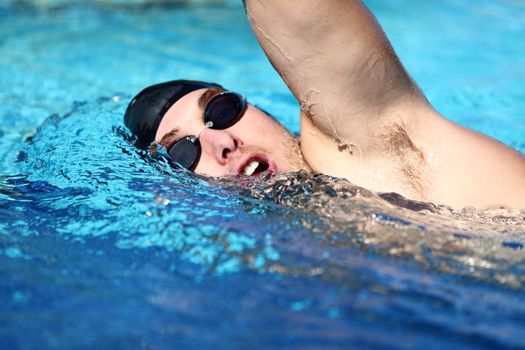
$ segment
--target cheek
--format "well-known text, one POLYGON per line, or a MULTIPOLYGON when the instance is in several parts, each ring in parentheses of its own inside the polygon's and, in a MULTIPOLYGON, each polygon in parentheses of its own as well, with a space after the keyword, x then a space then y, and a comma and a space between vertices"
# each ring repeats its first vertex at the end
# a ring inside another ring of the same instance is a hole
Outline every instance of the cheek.
POLYGON ((195 171, 197 173, 208 176, 215 177, 227 175, 224 168, 217 164, 210 155, 203 151, 195 171))
POLYGON ((256 143, 271 144, 275 141, 273 137, 281 137, 282 133, 282 130, 272 122, 265 117, 256 116, 258 117, 246 118, 245 123, 242 124, 242 130, 241 139, 248 141, 258 141, 256 143))
POLYGON ((283 129, 275 125, 263 124, 253 128, 253 137, 262 145, 266 145, 270 149, 277 150, 281 148, 283 144, 288 140, 288 135, 283 129))

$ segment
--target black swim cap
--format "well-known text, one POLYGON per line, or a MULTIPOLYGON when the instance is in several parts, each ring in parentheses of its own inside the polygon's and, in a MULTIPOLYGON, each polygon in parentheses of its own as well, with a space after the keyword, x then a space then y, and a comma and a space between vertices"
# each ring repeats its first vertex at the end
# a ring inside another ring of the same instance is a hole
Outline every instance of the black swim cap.
POLYGON ((136 146, 143 149, 148 147, 155 138, 156 133, 162 119, 169 108, 182 97, 191 92, 202 88, 221 87, 221 85, 199 81, 183 80, 175 80, 147 87, 134 97, 128 106, 124 116, 125 124, 137 139, 136 146))

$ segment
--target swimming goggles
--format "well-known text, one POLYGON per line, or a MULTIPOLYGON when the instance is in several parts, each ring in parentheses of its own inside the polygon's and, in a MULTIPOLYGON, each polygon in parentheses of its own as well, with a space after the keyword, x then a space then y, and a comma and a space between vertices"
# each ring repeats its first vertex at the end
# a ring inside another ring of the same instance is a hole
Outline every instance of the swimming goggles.
POLYGON ((177 141, 166 150, 169 157, 169 161, 173 163, 177 163, 187 169, 193 171, 196 167, 200 158, 202 149, 199 140, 199 135, 205 128, 209 128, 219 130, 225 129, 233 125, 243 116, 247 106, 247 102, 241 95, 231 92, 223 92, 210 99, 205 108, 204 115, 205 127, 196 135, 185 136, 177 141))

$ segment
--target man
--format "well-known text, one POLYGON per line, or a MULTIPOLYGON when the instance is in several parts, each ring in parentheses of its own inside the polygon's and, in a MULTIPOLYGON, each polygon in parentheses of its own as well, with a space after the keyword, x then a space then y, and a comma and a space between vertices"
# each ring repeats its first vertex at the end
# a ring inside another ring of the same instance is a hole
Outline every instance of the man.
POLYGON ((277 172, 305 169, 345 178, 356 184, 378 192, 396 192, 409 198, 460 207, 471 205, 478 207, 504 205, 525 209, 525 157, 495 140, 452 123, 436 112, 404 69, 378 23, 360 0, 247 0, 245 6, 252 29, 265 52, 300 104, 301 132, 300 144, 278 123, 262 111, 246 103, 243 98, 215 84, 187 81, 178 81, 157 85, 144 90, 130 104, 126 113, 126 124, 144 147, 154 141, 166 147, 171 160, 199 173, 214 176, 242 174, 257 175, 264 171, 277 172))

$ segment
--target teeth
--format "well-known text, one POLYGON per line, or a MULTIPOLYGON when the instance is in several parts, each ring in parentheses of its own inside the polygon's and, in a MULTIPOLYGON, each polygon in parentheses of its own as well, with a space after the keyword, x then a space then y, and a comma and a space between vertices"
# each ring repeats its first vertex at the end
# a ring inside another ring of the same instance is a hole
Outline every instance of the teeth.
POLYGON ((243 172, 246 175, 251 176, 255 171, 259 165, 259 162, 255 160, 254 160, 244 167, 243 172))

